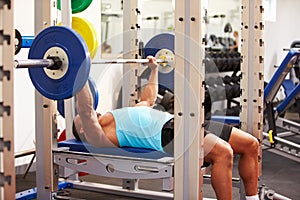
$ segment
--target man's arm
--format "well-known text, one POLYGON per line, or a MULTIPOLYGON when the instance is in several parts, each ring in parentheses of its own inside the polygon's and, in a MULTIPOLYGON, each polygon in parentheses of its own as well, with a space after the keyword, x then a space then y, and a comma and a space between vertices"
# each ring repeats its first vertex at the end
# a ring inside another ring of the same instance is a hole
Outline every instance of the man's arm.
POLYGON ((93 145, 95 146, 102 147, 109 147, 114 146, 108 139, 105 135, 104 131, 103 130, 98 121, 96 112, 93 108, 93 100, 89 87, 88 83, 86 83, 82 90, 76 94, 77 103, 77 111, 80 117, 81 123, 81 127, 88 142, 93 145))
POLYGON ((135 106, 152 106, 154 105, 157 98, 158 92, 158 65, 155 58, 151 56, 148 56, 149 62, 148 66, 151 68, 151 73, 149 77, 148 83, 143 91, 141 95, 140 102, 135 106))

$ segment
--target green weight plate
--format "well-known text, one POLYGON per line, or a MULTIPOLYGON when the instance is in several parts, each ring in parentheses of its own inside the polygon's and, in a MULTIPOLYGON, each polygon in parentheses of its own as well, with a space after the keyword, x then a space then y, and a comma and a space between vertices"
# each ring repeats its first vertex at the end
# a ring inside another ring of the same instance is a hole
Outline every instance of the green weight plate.
MULTIPOLYGON (((89 7, 92 2, 92 0, 72 0, 71 4, 72 10, 72 12, 73 14, 82 12, 83 11, 89 7)), ((61 9, 61 4, 60 0, 58 0, 57 3, 58 10, 59 9, 61 9)))

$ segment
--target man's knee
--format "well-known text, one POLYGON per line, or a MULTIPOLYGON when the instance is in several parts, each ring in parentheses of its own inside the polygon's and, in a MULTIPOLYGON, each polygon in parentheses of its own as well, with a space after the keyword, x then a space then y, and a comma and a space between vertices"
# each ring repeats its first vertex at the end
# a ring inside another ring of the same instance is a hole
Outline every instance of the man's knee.
POLYGON ((221 146, 223 152, 225 153, 222 154, 225 160, 228 160, 233 161, 233 157, 234 153, 232 148, 231 147, 229 143, 225 142, 223 142, 222 147, 221 146))
POLYGON ((249 142, 248 148, 248 152, 250 152, 256 155, 258 153, 259 143, 257 139, 258 138, 253 137, 249 142))
POLYGON ((218 142, 218 144, 216 144, 213 151, 214 153, 212 157, 211 156, 213 164, 214 163, 219 162, 226 163, 230 166, 232 166, 233 160, 233 150, 230 145, 230 144, 224 141, 220 141, 222 142, 218 142))

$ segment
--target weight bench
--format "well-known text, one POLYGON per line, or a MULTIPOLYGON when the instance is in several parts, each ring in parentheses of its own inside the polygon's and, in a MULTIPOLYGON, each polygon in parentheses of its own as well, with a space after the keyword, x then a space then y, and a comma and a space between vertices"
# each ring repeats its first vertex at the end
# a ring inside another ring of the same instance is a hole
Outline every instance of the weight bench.
POLYGON ((266 103, 271 102, 273 101, 279 89, 283 83, 287 75, 293 67, 293 65, 297 60, 300 55, 300 53, 299 51, 294 49, 290 49, 290 50, 278 68, 272 77, 270 81, 265 88, 264 93, 264 99, 266 103))
MULTIPOLYGON (((291 89, 288 94, 285 100, 284 100, 277 106, 276 110, 278 114, 279 115, 287 110, 290 106, 296 102, 299 104, 300 96, 300 84, 299 84, 295 86, 293 86, 295 87, 291 89)), ((300 115, 300 112, 299 113, 300 115)))
MULTIPOLYGON (((145 195, 149 195, 151 199, 172 199, 173 194, 169 191, 173 190, 173 169, 174 165, 173 156, 165 153, 147 149, 133 148, 128 147, 126 148, 98 148, 86 143, 77 141, 76 139, 72 139, 60 142, 59 141, 57 149, 53 149, 54 163, 68 169, 63 171, 62 175, 60 172, 60 177, 67 178, 79 172, 84 172, 95 175, 106 177, 122 179, 123 183, 122 188, 118 188, 115 192, 110 190, 114 187, 110 186, 109 193, 121 194, 128 193, 127 195, 137 197, 145 197, 145 195), (167 191, 169 192, 163 192, 147 191, 141 195, 141 189, 138 188, 138 179, 162 179, 163 183, 162 187, 162 191, 167 191)), ((75 189, 77 183, 78 189, 85 189, 89 183, 76 182, 73 182, 75 189)), ((103 188, 98 191, 105 192, 103 188)), ((100 184, 101 188, 105 184, 100 184)), ((96 187, 94 183, 92 187, 96 187)))
MULTIPOLYGON (((67 178, 79 172, 84 172, 95 175, 105 177, 123 179, 123 183, 122 187, 110 185, 68 180, 67 183, 72 184, 72 188, 77 189, 89 190, 93 191, 134 197, 148 199, 173 199, 173 177, 174 159, 172 155, 149 149, 127 147, 123 148, 97 148, 86 142, 80 142, 75 139, 69 139, 69 140, 58 142, 58 148, 54 149, 53 150, 54 163, 64 168, 72 169, 70 170, 60 170, 60 177, 67 178), (138 188, 138 179, 162 179, 162 191, 157 191, 143 190, 138 188)), ((207 173, 211 168, 201 167, 201 173, 203 174, 207 173)), ((207 200, 210 198, 203 198, 207 200)))
MULTIPOLYGON (((169 191, 173 190, 173 170, 174 164, 172 155, 148 149, 134 148, 129 147, 125 148, 98 148, 86 143, 77 141, 75 138, 57 143, 59 148, 53 149, 54 163, 62 167, 74 170, 73 174, 79 171, 85 172, 96 175, 123 179, 123 184, 122 188, 118 186, 87 182, 75 180, 61 181, 58 184, 58 191, 68 188, 85 190, 126 196, 147 199, 153 199, 162 200, 166 199, 170 200, 174 198, 172 193, 169 191), (138 179, 157 179, 159 178, 163 179, 163 186, 162 191, 168 191, 166 192, 154 191, 138 189, 138 179)), ((16 199, 33 199, 37 198, 37 189, 33 188, 16 194, 16 199)), ((202 168, 201 172, 206 174, 206 169, 202 168)), ((203 198, 203 200, 216 200, 209 198, 203 198)), ((67 178, 73 173, 68 174, 70 175, 59 177, 67 178)))
POLYGON ((272 77, 270 81, 267 85, 264 92, 265 109, 263 113, 267 115, 268 128, 269 127, 268 133, 270 133, 271 140, 270 141, 273 147, 277 142, 276 138, 277 136, 277 132, 276 128, 277 126, 282 128, 291 130, 296 133, 299 132, 300 128, 299 124, 283 118, 279 117, 293 104, 297 101, 297 107, 300 106, 300 100, 299 102, 300 94, 300 84, 295 85, 289 80, 285 79, 287 75, 291 70, 294 66, 294 65, 298 60, 300 55, 300 51, 295 49, 290 49, 286 56, 272 77), (278 91, 282 85, 285 89, 285 93, 286 97, 280 104, 275 107, 273 101, 278 91))

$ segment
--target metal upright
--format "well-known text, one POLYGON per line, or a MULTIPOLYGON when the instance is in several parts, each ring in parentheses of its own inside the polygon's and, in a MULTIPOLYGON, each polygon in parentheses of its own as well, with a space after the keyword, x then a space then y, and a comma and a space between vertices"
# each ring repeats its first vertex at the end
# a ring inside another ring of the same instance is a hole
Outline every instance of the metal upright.
POLYGON ((14 23, 14 2, 11 0, 1 0, 0 3, 0 82, 0 150, 0 199, 15 199, 16 185, 15 181, 14 150, 14 80, 14 68, 13 64, 14 54, 14 40, 15 36, 14 23))
MULTIPOLYGON (((64 106, 66 131, 66 139, 70 139, 73 138, 72 129, 73 118, 75 117, 75 98, 64 99, 64 106)), ((72 28, 72 17, 71 0, 63 0, 65 1, 61 1, 61 16, 62 24, 67 27, 72 28)))
POLYGON ((263 120, 263 107, 264 99, 263 101, 264 87, 264 39, 263 35, 264 31, 263 14, 263 0, 242 0, 242 35, 242 59, 241 70, 242 74, 241 87, 241 111, 240 115, 241 125, 241 129, 252 134, 259 139, 260 143, 259 154, 259 176, 261 176, 262 166, 262 146, 263 120))
POLYGON ((204 130, 203 126, 204 118, 204 110, 203 106, 204 98, 204 61, 204 46, 203 42, 204 34, 203 11, 202 5, 203 1, 199 0, 177 0, 175 3, 175 83, 175 110, 174 114, 175 120, 175 142, 174 147, 175 175, 174 199, 179 200, 198 199, 202 198, 202 190, 203 178, 200 169, 203 162, 203 146, 204 130))
MULTIPOLYGON (((139 45, 138 32, 140 31, 141 13, 140 9, 141 5, 141 0, 125 0, 123 4, 123 10, 124 16, 129 16, 123 18, 123 59, 137 59, 142 57, 139 54, 139 45)), ((137 74, 137 66, 141 65, 137 63, 138 64, 124 64, 123 69, 122 100, 122 107, 133 106, 138 97, 137 88, 137 76, 134 75, 137 74)))
MULTIPOLYGON (((57 191, 58 183, 58 167, 53 162, 53 158, 52 149, 56 147, 57 141, 56 112, 57 113, 56 105, 53 100, 48 99, 41 96, 36 90, 35 95, 35 123, 36 145, 36 171, 37 199, 52 199, 52 192, 57 191)), ((49 26, 57 24, 56 13, 57 12, 56 5, 56 0, 35 0, 35 36, 43 29, 49 26)))

